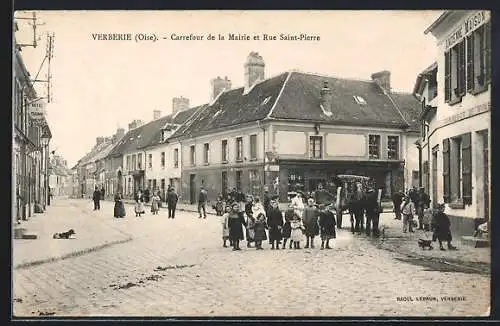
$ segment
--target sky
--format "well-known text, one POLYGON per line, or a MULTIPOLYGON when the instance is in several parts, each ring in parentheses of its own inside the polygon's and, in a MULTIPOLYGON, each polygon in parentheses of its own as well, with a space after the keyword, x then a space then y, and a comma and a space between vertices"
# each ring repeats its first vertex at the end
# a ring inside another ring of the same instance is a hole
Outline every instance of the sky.
MULTIPOLYGON (((113 135, 118 127, 128 129, 128 123, 137 118, 149 123, 152 119, 154 110, 161 110, 163 115, 170 114, 172 107, 172 98, 182 96, 188 98, 192 106, 208 103, 210 99, 210 79, 227 76, 235 88, 243 86, 243 65, 250 51, 258 52, 265 61, 265 78, 272 77, 286 71, 295 70, 347 78, 369 80, 372 73, 384 70, 391 71, 391 85, 394 91, 411 92, 418 74, 436 60, 437 52, 436 40, 430 35, 424 35, 424 31, 443 11, 39 11, 37 15, 37 35, 40 39, 38 47, 23 47, 22 56, 31 75, 35 76, 45 55, 47 32, 54 33, 54 51, 51 63, 51 102, 47 106, 47 119, 53 135, 50 147, 66 159, 70 168, 95 145, 96 137, 113 135), (263 40, 263 33, 278 36, 282 34, 319 36, 319 41, 295 41, 263 40), (94 40, 93 34, 130 33, 133 40, 94 40), (204 35, 203 40, 171 40, 172 35, 204 35), (156 36, 156 41, 135 41, 135 36, 142 33, 156 36), (251 40, 228 40, 228 33, 249 35, 251 40), (206 40, 209 34, 215 35, 216 40, 206 40), (225 36, 225 40, 218 40, 218 34, 225 36), (261 40, 253 40, 253 35, 259 35, 261 40)), ((33 38, 33 30, 26 20, 18 20, 19 30, 15 35, 18 43, 31 43, 33 38)), ((35 83, 39 96, 46 96, 47 88, 45 83, 35 83)), ((32 12, 16 12, 14 17, 31 17, 32 12)), ((43 64, 39 78, 44 79, 47 72, 47 64, 43 64)))

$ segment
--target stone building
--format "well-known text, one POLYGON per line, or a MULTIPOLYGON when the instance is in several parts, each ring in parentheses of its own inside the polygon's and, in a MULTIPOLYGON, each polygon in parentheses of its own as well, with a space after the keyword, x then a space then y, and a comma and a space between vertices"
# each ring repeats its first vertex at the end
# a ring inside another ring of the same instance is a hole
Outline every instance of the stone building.
POLYGON ((427 128, 425 134, 427 146, 430 150, 430 155, 427 160, 430 164, 429 185, 432 201, 437 202, 444 202, 446 207, 445 211, 450 217, 454 233, 469 235, 473 234, 473 218, 490 218, 491 142, 491 33, 490 12, 482 10, 454 10, 443 13, 424 33, 431 33, 436 39, 438 50, 436 80, 437 78, 437 97, 433 100, 423 102, 423 118, 427 128))
POLYGON ((371 80, 356 80, 298 72, 288 72, 266 79, 264 59, 257 53, 251 52, 244 65, 244 87, 224 91, 195 114, 170 137, 169 142, 181 144, 181 186, 183 201, 196 202, 199 186, 204 185, 211 199, 233 187, 260 196, 264 184, 272 192, 279 194, 280 200, 285 201, 289 190, 313 191, 321 183, 327 183, 334 174, 358 174, 372 176, 388 197, 394 189, 404 188, 404 176, 405 168, 418 171, 418 161, 415 167, 405 167, 405 159, 408 148, 417 148, 414 144, 409 145, 408 136, 410 130, 414 140, 418 139, 418 121, 419 103, 409 94, 397 94, 390 91, 390 72, 384 71, 374 74, 371 80))

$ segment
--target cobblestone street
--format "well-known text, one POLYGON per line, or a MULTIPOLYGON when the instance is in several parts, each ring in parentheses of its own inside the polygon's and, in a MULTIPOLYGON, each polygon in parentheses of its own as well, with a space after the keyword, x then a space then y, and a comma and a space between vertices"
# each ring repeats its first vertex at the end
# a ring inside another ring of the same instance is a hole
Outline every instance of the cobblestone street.
MULTIPOLYGON (((405 257, 397 253, 378 249, 375 243, 363 236, 353 235, 346 230, 340 230, 331 250, 319 250, 320 241, 316 238, 316 249, 289 250, 269 250, 269 244, 262 252, 245 246, 239 253, 222 247, 220 217, 210 215, 205 219, 199 219, 196 213, 179 211, 175 219, 167 219, 165 208, 156 217, 147 212, 142 218, 136 218, 131 205, 127 205, 127 217, 123 219, 112 219, 113 203, 103 201, 100 212, 92 212, 87 200, 67 200, 68 210, 94 215, 104 219, 108 216, 113 229, 132 236, 132 240, 79 256, 35 266, 13 270, 13 314, 18 317, 33 317, 43 315, 66 316, 354 316, 483 316, 487 314, 490 298, 490 278, 485 275, 436 271, 398 260, 405 257), (444 296, 458 299, 454 301, 442 301, 444 296), (427 297, 431 300, 420 301, 418 297, 427 297), (75 205, 80 206, 81 210, 74 210, 75 205)), ((108 230, 104 227, 99 236, 106 238, 108 230)))

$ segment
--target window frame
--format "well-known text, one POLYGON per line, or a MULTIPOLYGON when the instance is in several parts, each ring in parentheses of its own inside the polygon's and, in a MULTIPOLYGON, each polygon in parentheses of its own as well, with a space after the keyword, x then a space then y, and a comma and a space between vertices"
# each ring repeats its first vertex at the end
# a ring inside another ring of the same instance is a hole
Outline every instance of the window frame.
POLYGON ((210 144, 208 143, 204 143, 203 152, 204 163, 205 165, 209 165, 210 155, 210 144))
POLYGON ((379 134, 369 134, 368 137, 368 153, 369 159, 373 160, 377 160, 381 159, 381 146, 381 135, 379 134), (371 150, 372 146, 376 146, 375 145, 377 146, 377 155, 376 157, 372 157, 371 150), (374 138, 378 140, 377 144, 371 144, 371 137, 376 137, 374 138))
POLYGON ((312 159, 323 159, 324 154, 323 147, 323 136, 319 135, 310 135, 309 138, 309 158, 312 159), (319 141, 319 148, 317 148, 316 143, 316 141, 319 141), (315 155, 319 150, 319 156, 315 155))
POLYGON ((239 137, 235 137, 235 142, 236 154, 235 158, 236 162, 242 162, 243 160, 243 154, 244 150, 243 137, 241 136, 237 136, 239 137))
POLYGON ((387 135, 387 158, 389 160, 400 160, 400 149, 401 145, 400 140, 400 136, 398 135, 387 135), (389 143, 390 138, 396 138, 397 140, 397 147, 395 150, 396 154, 396 158, 391 158, 390 155, 391 151, 393 151, 393 150, 389 148, 390 141, 389 143))
POLYGON ((178 168, 179 166, 179 150, 178 148, 174 148, 173 151, 174 167, 174 168, 178 168))
POLYGON ((166 165, 166 154, 164 151, 160 153, 160 165, 162 169, 164 169, 166 165))
POLYGON ((253 161, 257 160, 258 158, 258 138, 257 134, 251 134, 250 137, 250 160, 253 161))
POLYGON ((196 146, 194 145, 190 145, 190 165, 192 166, 196 166, 196 146))
POLYGON ((228 140, 226 139, 222 139, 221 142, 221 163, 224 164, 228 162, 229 152, 228 144, 228 140))

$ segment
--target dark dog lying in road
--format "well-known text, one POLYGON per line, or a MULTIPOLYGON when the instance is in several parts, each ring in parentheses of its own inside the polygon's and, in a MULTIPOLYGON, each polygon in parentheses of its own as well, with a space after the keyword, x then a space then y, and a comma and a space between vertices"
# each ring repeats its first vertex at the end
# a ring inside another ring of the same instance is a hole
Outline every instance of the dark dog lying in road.
POLYGON ((433 249, 432 243, 431 245, 432 241, 432 240, 419 239, 418 242, 419 247, 421 247, 421 249, 429 248, 427 249, 431 250, 433 249))
POLYGON ((59 233, 55 233, 53 236, 54 239, 69 239, 73 234, 74 236, 75 232, 73 229, 68 230, 70 231, 59 233))

